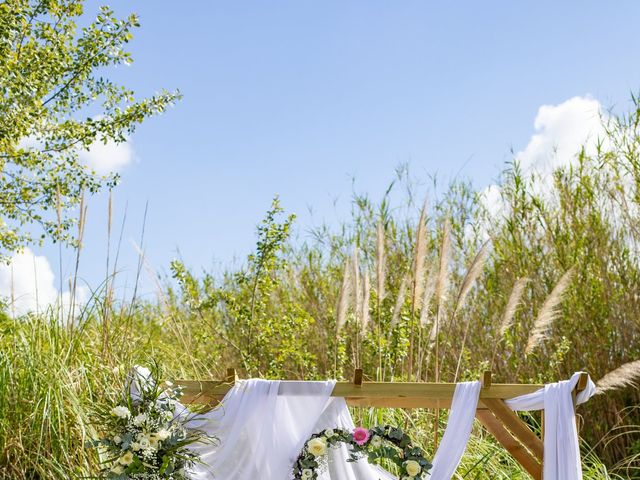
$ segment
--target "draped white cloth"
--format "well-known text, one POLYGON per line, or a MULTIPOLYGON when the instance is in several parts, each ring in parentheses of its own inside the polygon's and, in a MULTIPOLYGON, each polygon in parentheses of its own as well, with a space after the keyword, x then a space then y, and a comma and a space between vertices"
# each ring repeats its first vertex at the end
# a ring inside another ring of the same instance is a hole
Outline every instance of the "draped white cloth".
MULTIPOLYGON (((329 428, 355 428, 344 398, 329 397, 336 381, 314 382, 271 381, 252 379, 238 381, 225 397, 220 407, 187 422, 188 426, 202 430, 220 440, 214 445, 204 445, 196 447, 204 463, 192 472, 194 480, 286 480, 290 478, 293 464, 310 434, 329 428)), ((514 410, 534 410, 545 409, 544 470, 543 479, 548 480, 582 480, 582 475, 578 440, 574 417, 572 393, 580 374, 576 374, 569 380, 550 384, 534 393, 507 400, 507 405, 514 410)), ((471 432, 481 389, 481 382, 464 382, 456 386, 448 421, 440 446, 434 457, 430 480, 451 480, 463 455, 471 432)), ((320 480, 394 480, 393 476, 379 467, 370 465, 366 461, 346 462, 349 455, 345 445, 329 451, 327 470, 321 475, 320 480)), ((137 366, 131 388, 134 397, 137 393, 136 381, 148 379, 148 370, 137 366)), ((595 392, 595 385, 589 380, 587 388, 577 396, 577 403, 586 402, 595 392)))
MULTIPOLYGON (((198 467, 192 476, 199 480, 212 479, 229 480, 236 479, 285 480, 290 478, 293 464, 310 434, 329 428, 353 429, 354 425, 345 399, 329 397, 335 382, 287 382, 256 380, 240 380, 225 397, 221 406, 191 425, 219 438, 219 445, 199 447, 205 466, 198 467)), ((451 478, 463 455, 472 427, 481 387, 480 382, 467 382, 456 385, 449 422, 436 457, 430 478, 434 480, 447 480, 451 478)), ((396 478, 382 469, 365 461, 347 462, 349 454, 345 445, 329 451, 327 470, 321 474, 320 480, 391 480, 396 478)))
MULTIPOLYGON (((573 402, 572 393, 580 377, 580 372, 573 375, 569 380, 549 384, 533 393, 511 399, 504 402, 513 410, 528 411, 545 409, 544 445, 543 474, 544 480, 582 480, 582 474, 578 436, 575 421, 575 410, 573 402)), ((576 400, 577 404, 584 403, 595 394, 596 386, 589 378, 586 389, 578 393, 576 400)))
POLYGON ((481 386, 479 381, 467 382, 457 384, 454 394, 446 428, 442 440, 433 460, 433 467, 431 471, 431 480, 448 480, 452 478, 461 460, 467 445, 475 417, 481 386))

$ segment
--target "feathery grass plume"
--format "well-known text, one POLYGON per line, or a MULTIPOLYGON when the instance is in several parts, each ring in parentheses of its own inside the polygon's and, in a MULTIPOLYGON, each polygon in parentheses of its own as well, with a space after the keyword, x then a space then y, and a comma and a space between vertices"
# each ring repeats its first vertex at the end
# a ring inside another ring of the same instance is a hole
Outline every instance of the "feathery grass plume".
POLYGON ((427 207, 427 202, 425 199, 420 215, 416 231, 416 238, 414 251, 413 268, 412 297, 414 311, 420 308, 424 286, 424 271, 426 259, 428 238, 427 237, 426 215, 427 207))
POLYGON ((356 323, 361 320, 360 314, 361 315, 363 299, 362 299, 361 276, 359 262, 359 250, 356 245, 352 260, 353 276, 353 286, 352 291, 354 298, 354 310, 356 317, 356 323))
POLYGON ((439 308, 444 302, 446 300, 448 283, 448 276, 449 272, 448 267, 451 243, 451 224, 449 219, 447 219, 444 226, 440 255, 439 269, 436 284, 436 296, 439 308))
POLYGON ((489 246, 489 240, 482 245, 482 246, 476 255, 464 278, 459 291, 453 316, 455 317, 463 307, 466 299, 472 287, 482 272, 488 256, 489 246))
POLYGON ((87 211, 87 207, 85 204, 85 196, 83 191, 80 197, 77 244, 75 248, 76 252, 74 271, 70 289, 70 302, 68 316, 68 326, 70 330, 73 326, 75 312, 77 289, 77 283, 80 260, 80 253, 81 253, 84 240, 84 235, 87 211))
POLYGON ((430 336, 430 340, 434 341, 438 334, 444 307, 448 291, 448 281, 449 271, 448 267, 451 242, 451 224, 449 219, 446 219, 444 227, 440 252, 439 267, 438 274, 436 280, 436 287, 435 292, 437 308, 436 317, 431 330, 430 336))
POLYGON ((421 327, 426 326, 428 318, 430 304, 435 292, 438 270, 436 267, 435 262, 431 261, 429 266, 422 299, 419 323, 421 327))
MULTIPOLYGON (((464 306, 465 301, 472 287, 482 272, 488 255, 489 245, 488 240, 480 249, 476 255, 464 278, 459 291, 452 319, 456 318, 460 311, 464 306)), ((467 316, 462 340, 454 377, 454 382, 457 380, 471 323, 471 316, 467 316)))
POLYGON ((362 296, 361 313, 360 317, 363 330, 366 329, 369 323, 370 319, 369 300, 370 302, 370 278, 369 269, 365 270, 363 279, 362 296))
POLYGON ((625 364, 608 373, 596 382, 596 394, 602 394, 608 391, 621 389, 629 386, 637 388, 640 380, 640 360, 636 360, 625 364))
POLYGON ((385 232, 383 222, 379 221, 376 228, 376 294, 379 301, 383 300, 385 296, 386 257, 385 244, 385 232))
POLYGON ((513 325, 513 321, 519 304, 520 304, 525 287, 529 280, 530 279, 524 277, 517 280, 511 292, 501 319, 499 331, 499 335, 500 339, 504 337, 509 328, 513 325))
POLYGON ((547 298, 546 298, 534 323, 533 328, 529 336, 526 348, 524 353, 529 354, 546 339, 549 331, 553 323, 557 318, 560 312, 559 308, 564 294, 571 281, 574 269, 572 267, 562 276, 547 298))
MULTIPOLYGON (((58 259, 59 287, 58 304, 59 312, 62 316, 63 292, 63 279, 62 252, 62 242, 58 240, 58 259)), ((60 186, 58 183, 56 186, 56 212, 57 224, 56 233, 58 236, 61 234, 63 226, 62 225, 62 208, 61 191, 60 186)))
POLYGON ((349 309, 350 291, 350 282, 351 258, 346 258, 343 273, 343 277, 338 299, 336 311, 336 333, 339 333, 346 322, 348 307, 349 309))
POLYGON ((409 278, 407 274, 405 274, 402 279, 399 287, 398 294, 394 308, 392 316, 391 325, 392 328, 397 325, 399 321, 402 308, 404 304, 407 289, 409 281, 409 278))

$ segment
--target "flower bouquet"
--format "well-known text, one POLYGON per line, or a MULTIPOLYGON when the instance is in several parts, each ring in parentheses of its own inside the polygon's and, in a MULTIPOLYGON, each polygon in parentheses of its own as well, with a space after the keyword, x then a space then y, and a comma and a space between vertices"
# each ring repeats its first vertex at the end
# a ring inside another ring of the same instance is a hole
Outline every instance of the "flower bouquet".
POLYGON ((187 427, 187 423, 196 416, 177 402, 182 394, 181 389, 168 382, 160 383, 156 379, 160 376, 154 375, 146 368, 136 367, 133 374, 129 379, 125 392, 117 403, 106 406, 96 412, 98 427, 105 435, 88 443, 90 447, 98 449, 101 461, 100 478, 116 480, 134 479, 157 480, 188 480, 188 469, 201 461, 199 456, 190 446, 199 443, 210 443, 215 439, 201 431, 187 427))

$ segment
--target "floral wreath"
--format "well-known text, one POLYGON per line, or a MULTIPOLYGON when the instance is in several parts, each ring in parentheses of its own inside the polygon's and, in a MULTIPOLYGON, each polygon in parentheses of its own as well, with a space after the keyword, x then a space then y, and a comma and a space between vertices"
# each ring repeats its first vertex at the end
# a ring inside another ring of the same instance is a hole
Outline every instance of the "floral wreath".
POLYGON ((350 458, 346 461, 353 462, 366 457, 370 463, 377 459, 388 459, 398 466, 401 480, 423 479, 433 465, 425 457, 422 449, 413 445, 411 438, 400 429, 392 426, 375 426, 370 430, 360 427, 356 428, 352 431, 343 429, 327 429, 321 432, 313 434, 305 444, 294 464, 292 477, 296 480, 308 480, 317 479, 319 473, 326 462, 326 454, 329 448, 347 444, 350 448, 350 458))

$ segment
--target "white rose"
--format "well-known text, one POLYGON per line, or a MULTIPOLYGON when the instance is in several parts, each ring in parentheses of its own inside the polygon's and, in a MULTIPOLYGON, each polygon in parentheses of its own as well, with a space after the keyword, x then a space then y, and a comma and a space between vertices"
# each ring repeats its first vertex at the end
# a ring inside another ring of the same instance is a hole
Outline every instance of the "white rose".
POLYGON ((324 431, 324 435, 328 438, 330 438, 336 435, 333 429, 327 429, 324 431))
POLYGON ((129 451, 126 452, 126 453, 121 456, 118 460, 119 463, 124 466, 127 466, 131 464, 133 460, 133 454, 129 451))
POLYGON ((137 442, 133 442, 131 445, 132 450, 137 451, 139 451, 141 448, 140 444, 137 442))
POLYGON ((113 442, 116 444, 120 444, 122 442, 122 438, 119 436, 117 435, 113 437, 113 442))
POLYGON ((307 448, 309 452, 313 455, 317 457, 325 454, 327 450, 327 446, 326 439, 321 437, 317 437, 312 439, 307 442, 307 448))
POLYGON ((409 460, 405 463, 405 467, 407 472, 411 477, 415 477, 417 475, 421 472, 422 468, 419 463, 413 460, 409 460))
POLYGON ((304 469, 302 472, 302 479, 311 479, 313 475, 313 473, 311 469, 304 469))
POLYGON ((139 439, 138 444, 139 444, 139 448, 143 450, 147 449, 151 447, 151 443, 149 439, 145 436, 143 436, 143 437, 139 439))
POLYGON ((133 420, 134 425, 138 426, 138 427, 142 425, 146 422, 147 418, 146 414, 142 413, 141 413, 137 415, 136 415, 133 420))
POLYGON ((382 439, 380 436, 374 435, 371 441, 371 445, 375 448, 380 447, 382 444, 382 439))
POLYGON ((171 435, 169 431, 165 429, 162 429, 158 431, 156 435, 159 440, 162 441, 163 441, 170 437, 170 435, 171 435))
POLYGON ((127 407, 123 406, 116 406, 111 410, 111 414, 114 416, 124 419, 131 417, 131 413, 127 407))

